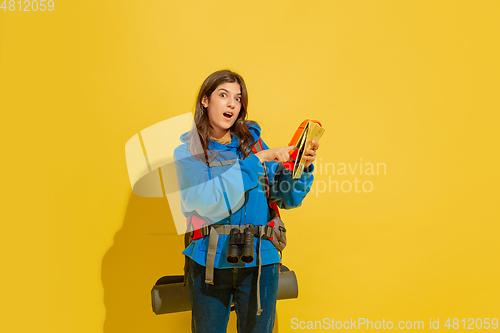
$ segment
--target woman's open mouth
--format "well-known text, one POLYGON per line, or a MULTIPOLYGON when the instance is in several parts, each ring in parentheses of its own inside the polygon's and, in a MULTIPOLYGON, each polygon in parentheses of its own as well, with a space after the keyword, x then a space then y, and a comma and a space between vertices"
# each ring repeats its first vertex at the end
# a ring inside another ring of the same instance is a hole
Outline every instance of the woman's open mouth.
POLYGON ((230 120, 232 118, 233 114, 234 113, 228 112, 224 112, 223 115, 227 120, 230 120))

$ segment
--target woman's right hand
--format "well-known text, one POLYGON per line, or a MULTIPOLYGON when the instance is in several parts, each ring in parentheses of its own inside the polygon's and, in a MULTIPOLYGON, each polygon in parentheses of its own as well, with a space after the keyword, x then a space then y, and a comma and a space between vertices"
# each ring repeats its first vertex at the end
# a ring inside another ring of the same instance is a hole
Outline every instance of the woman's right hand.
POLYGON ((259 152, 255 154, 260 160, 262 162, 266 162, 275 161, 279 163, 286 162, 291 160, 289 153, 290 152, 296 147, 292 145, 292 146, 285 147, 281 147, 270 149, 259 151, 259 152))

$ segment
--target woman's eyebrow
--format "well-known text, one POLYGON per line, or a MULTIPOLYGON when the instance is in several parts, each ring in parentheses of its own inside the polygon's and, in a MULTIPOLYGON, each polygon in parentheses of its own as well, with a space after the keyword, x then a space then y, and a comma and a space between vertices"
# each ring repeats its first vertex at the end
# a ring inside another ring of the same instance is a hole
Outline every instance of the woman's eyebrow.
MULTIPOLYGON (((219 88, 219 90, 217 91, 223 90, 229 93, 229 91, 227 89, 223 88, 219 88)), ((241 92, 239 93, 236 94, 238 95, 242 95, 241 92)))

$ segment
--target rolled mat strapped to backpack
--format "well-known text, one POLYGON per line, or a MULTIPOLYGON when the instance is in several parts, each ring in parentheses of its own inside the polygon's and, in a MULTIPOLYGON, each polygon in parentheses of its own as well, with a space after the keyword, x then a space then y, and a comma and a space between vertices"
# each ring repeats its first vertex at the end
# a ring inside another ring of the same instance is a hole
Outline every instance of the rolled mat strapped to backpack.
MULTIPOLYGON (((153 312, 158 315, 163 314, 187 311, 191 310, 190 302, 187 288, 183 288, 184 275, 179 275, 175 276, 166 276, 159 279, 151 290, 152 306, 153 312)), ((277 300, 296 298, 298 297, 298 284, 295 272, 288 270, 289 269, 282 265, 279 277, 278 295, 277 300)))

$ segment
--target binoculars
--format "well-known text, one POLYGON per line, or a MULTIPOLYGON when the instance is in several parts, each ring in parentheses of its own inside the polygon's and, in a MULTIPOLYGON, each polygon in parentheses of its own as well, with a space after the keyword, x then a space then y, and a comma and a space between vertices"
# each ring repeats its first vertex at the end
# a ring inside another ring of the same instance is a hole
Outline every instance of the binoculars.
POLYGON ((244 229, 243 233, 237 228, 231 229, 229 237, 229 244, 226 256, 226 261, 231 264, 237 264, 240 260, 244 263, 249 263, 253 262, 254 258, 254 253, 253 244, 254 234, 249 227, 244 229))

